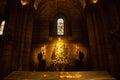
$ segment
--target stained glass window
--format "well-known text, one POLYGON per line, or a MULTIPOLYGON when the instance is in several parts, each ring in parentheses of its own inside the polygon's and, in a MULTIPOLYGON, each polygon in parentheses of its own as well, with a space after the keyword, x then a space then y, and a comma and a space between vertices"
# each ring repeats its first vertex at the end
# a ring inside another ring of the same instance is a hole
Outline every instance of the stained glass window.
POLYGON ((61 18, 60 17, 57 21, 57 35, 64 35, 64 20, 61 18))
POLYGON ((3 35, 3 32, 5 24, 5 20, 3 20, 0 25, 0 35, 3 35))

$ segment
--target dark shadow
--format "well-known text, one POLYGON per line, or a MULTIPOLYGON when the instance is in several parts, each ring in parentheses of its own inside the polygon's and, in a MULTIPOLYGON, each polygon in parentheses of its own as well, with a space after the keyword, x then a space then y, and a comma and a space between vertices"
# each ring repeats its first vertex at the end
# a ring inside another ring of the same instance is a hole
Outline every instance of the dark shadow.
POLYGON ((46 61, 42 59, 43 55, 41 52, 38 54, 38 58, 39 62, 37 71, 45 71, 46 63, 46 61))
POLYGON ((84 57, 84 53, 80 51, 79 51, 78 55, 79 53, 79 60, 75 60, 75 70, 80 71, 86 70, 85 69, 83 61, 84 57))

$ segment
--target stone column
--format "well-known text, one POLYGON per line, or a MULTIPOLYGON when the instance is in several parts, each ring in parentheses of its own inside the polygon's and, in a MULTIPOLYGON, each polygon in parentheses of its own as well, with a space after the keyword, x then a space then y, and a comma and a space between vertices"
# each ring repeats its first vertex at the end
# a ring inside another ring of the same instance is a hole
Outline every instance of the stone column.
POLYGON ((15 29, 17 28, 16 23, 17 18, 18 14, 19 11, 21 6, 19 1, 18 0, 16 1, 17 0, 9 1, 11 0, 6 0, 5 15, 5 25, 3 35, 3 39, 2 43, 3 41, 2 45, 3 44, 2 48, 3 46, 2 51, 3 49, 2 54, 2 58, 1 63, 2 63, 1 67, 2 65, 1 69, 2 77, 6 76, 6 75, 15 70, 17 70, 17 57, 18 53, 16 53, 17 49, 16 51, 17 47, 13 46, 16 44, 15 37, 16 31, 15 29))
POLYGON ((19 21, 17 21, 22 23, 19 24, 21 28, 21 32, 19 37, 20 39, 20 49, 19 52, 20 50, 19 55, 18 70, 29 70, 30 65, 29 67, 30 61, 31 50, 32 36, 32 32, 34 25, 35 10, 33 6, 34 5, 29 4, 24 6, 23 6, 21 10, 22 13, 20 13, 21 15, 19 17, 19 21))
POLYGON ((86 17, 88 30, 89 44, 90 50, 90 54, 92 69, 97 70, 104 70, 104 59, 103 44, 103 39, 102 41, 103 36, 102 38, 103 32, 102 34, 103 28, 100 26, 102 26, 100 20, 100 16, 103 16, 99 14, 100 11, 99 6, 101 5, 97 4, 94 4, 90 3, 92 4, 87 4, 85 10, 86 17))
POLYGON ((98 63, 97 52, 97 48, 96 45, 97 47, 96 40, 96 36, 94 27, 95 25, 94 24, 93 17, 95 14, 92 10, 91 11, 89 6, 86 6, 85 11, 87 23, 88 33, 89 41, 90 51, 91 65, 92 69, 97 69, 98 67, 98 63))

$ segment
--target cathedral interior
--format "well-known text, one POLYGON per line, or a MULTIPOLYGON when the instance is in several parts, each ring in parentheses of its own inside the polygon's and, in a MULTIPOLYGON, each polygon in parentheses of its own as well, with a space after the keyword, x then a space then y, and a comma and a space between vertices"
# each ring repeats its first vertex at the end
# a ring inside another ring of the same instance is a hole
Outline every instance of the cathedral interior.
POLYGON ((120 80, 120 49, 119 51, 120 45, 120 11, 119 0, 11 0, 13 1, 7 0, 0 0, 0 79, 2 79, 14 71, 33 71, 40 72, 51 71, 49 72, 58 71, 107 71, 117 79, 120 80))

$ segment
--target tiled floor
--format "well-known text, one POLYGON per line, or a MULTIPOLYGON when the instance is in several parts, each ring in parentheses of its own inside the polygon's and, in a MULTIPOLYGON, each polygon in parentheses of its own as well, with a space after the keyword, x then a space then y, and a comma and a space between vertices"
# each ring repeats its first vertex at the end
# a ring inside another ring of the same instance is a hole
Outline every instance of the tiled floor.
POLYGON ((36 72, 22 71, 15 71, 13 72, 4 79, 5 80, 117 80, 110 75, 109 74, 108 72, 104 71, 87 71, 73 72, 36 72))

